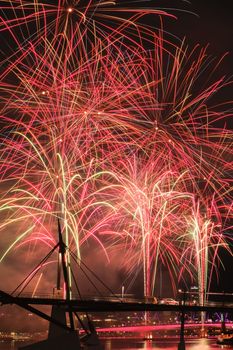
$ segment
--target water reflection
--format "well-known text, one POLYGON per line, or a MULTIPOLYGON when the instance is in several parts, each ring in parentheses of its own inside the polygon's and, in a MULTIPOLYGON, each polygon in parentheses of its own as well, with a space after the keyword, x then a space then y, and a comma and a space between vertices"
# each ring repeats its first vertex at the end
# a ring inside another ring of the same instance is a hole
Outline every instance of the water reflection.
MULTIPOLYGON (((140 349, 149 350, 177 350, 178 346, 179 339, 175 339, 167 340, 169 339, 161 340, 146 340, 123 338, 117 338, 111 339, 101 340, 104 346, 104 350, 136 350, 140 349)), ((215 340, 205 339, 196 339, 190 340, 190 339, 186 341, 186 350, 228 350, 233 349, 233 347, 227 346, 223 346, 217 345, 215 340)), ((0 350, 17 350, 19 346, 26 345, 24 344, 13 341, 11 342, 0 342, 0 350)), ((54 348, 50 350, 55 350, 54 348)))
MULTIPOLYGON (((177 350, 178 346, 179 339, 167 340, 162 341, 162 340, 157 341, 153 340, 139 340, 124 338, 126 339, 110 339, 104 341, 104 350, 136 350, 140 349, 151 350, 177 350)), ((217 345, 215 340, 205 339, 197 339, 193 340, 186 340, 186 350, 215 350, 219 349, 219 350, 223 349, 227 350, 233 349, 233 347, 225 346, 221 346, 217 345)))
MULTIPOLYGON (((200 339, 198 342, 198 344, 195 344, 190 347, 190 350, 192 349, 193 350, 207 350, 211 349, 209 341, 206 339, 200 339)), ((213 342, 212 346, 215 345, 213 342)), ((219 349, 219 345, 218 347, 216 343, 216 345, 219 349)))
POLYGON ((153 348, 153 344, 152 340, 146 340, 145 342, 144 340, 144 345, 143 349, 152 350, 153 348))

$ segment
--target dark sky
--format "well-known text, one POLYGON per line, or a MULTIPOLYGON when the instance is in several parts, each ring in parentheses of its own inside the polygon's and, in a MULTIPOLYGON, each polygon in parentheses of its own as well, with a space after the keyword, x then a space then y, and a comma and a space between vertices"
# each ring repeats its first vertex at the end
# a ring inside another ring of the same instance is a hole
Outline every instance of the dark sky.
POLYGON ((229 53, 221 67, 223 73, 227 75, 233 75, 233 26, 232 22, 233 18, 232 11, 232 0, 226 0, 219 1, 215 0, 192 0, 188 1, 176 0, 152 0, 152 6, 170 9, 174 9, 167 11, 177 16, 177 20, 165 20, 164 24, 170 33, 176 35, 180 38, 186 37, 186 42, 191 48, 198 43, 202 46, 209 45, 208 54, 219 58, 227 52, 229 53))
MULTIPOLYGON (((179 11, 174 12, 178 17, 177 21, 173 21, 169 20, 169 29, 172 33, 176 33, 181 38, 185 36, 189 45, 192 46, 198 43, 203 46, 210 44, 209 45, 208 53, 214 56, 221 57, 225 52, 229 52, 228 56, 224 61, 222 68, 224 73, 233 75, 233 68, 232 64, 233 60, 233 48, 232 1, 228 0, 217 1, 217 0, 210 1, 206 0, 191 0, 190 3, 183 1, 172 1, 175 5, 174 7, 196 13, 195 15, 179 11)), ((169 7, 171 1, 167 0, 162 1, 163 5, 169 7)))
POLYGON ((178 17, 178 20, 169 25, 170 29, 174 33, 176 33, 180 36, 186 36, 188 43, 193 44, 199 43, 203 45, 210 44, 211 51, 213 54, 220 55, 227 51, 231 51, 233 55, 233 43, 232 6, 232 1, 228 0, 217 1, 217 0, 212 1, 200 0, 191 0, 190 3, 183 1, 172 1, 167 0, 160 2, 166 7, 171 7, 171 3, 174 3, 174 7, 178 9, 172 12, 178 17), (183 12, 185 10, 195 13, 196 15, 183 12), (179 11, 180 8, 183 11, 179 11))

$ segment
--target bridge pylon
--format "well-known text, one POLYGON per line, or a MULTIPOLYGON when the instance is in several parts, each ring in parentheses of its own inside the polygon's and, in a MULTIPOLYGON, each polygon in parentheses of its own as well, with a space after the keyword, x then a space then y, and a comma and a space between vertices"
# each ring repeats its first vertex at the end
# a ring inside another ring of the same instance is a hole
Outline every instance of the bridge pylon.
POLYGON ((88 327, 83 327, 87 334, 81 337, 80 338, 79 331, 75 328, 74 315, 76 316, 82 325, 82 322, 76 312, 73 311, 71 305, 71 289, 69 279, 67 264, 67 251, 68 249, 63 241, 61 227, 58 219, 58 235, 59 241, 55 248, 59 247, 57 271, 57 282, 56 286, 53 290, 53 297, 56 299, 63 299, 67 302, 62 305, 53 305, 51 311, 51 318, 49 324, 48 339, 29 345, 18 348, 21 350, 54 350, 52 349, 61 350, 79 350, 84 349, 101 350, 103 349, 93 323, 88 316, 88 327), (64 291, 61 287, 61 277, 63 273, 64 287, 65 285, 64 291), (68 323, 66 315, 68 312, 68 323))

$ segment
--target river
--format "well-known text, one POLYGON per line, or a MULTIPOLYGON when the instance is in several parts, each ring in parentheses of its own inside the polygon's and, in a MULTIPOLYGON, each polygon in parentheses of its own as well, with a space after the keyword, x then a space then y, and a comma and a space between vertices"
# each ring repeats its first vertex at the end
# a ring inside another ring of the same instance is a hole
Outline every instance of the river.
MULTIPOLYGON (((103 339, 102 342, 104 345, 104 350, 136 350, 140 349, 149 350, 177 350, 178 339, 153 341, 140 339, 121 338, 119 339, 112 338, 108 339, 103 339)), ((217 345, 214 339, 188 339, 186 342, 186 350, 209 350, 224 349, 223 346, 217 345)), ((18 343, 14 341, 9 342, 3 341, 0 344, 0 350, 16 350, 18 346, 22 346, 25 344, 22 342, 18 343)), ((227 346, 226 348, 224 345, 224 348, 229 349, 233 349, 233 345, 232 347, 227 346)), ((50 350, 55 350, 54 348, 50 350)))

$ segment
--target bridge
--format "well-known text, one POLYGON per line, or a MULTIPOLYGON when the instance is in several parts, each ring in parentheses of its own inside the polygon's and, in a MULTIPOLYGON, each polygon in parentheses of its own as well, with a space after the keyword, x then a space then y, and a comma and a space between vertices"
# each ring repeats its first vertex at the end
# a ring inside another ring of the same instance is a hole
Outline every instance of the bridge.
POLYGON ((64 308, 65 310, 72 309, 73 312, 112 312, 116 311, 121 312, 147 312, 145 311, 158 312, 170 311, 177 312, 218 312, 233 312, 233 303, 217 302, 208 302, 204 305, 189 305, 182 301, 181 303, 176 305, 164 304, 158 304, 146 302, 143 300, 137 299, 137 301, 111 300, 111 297, 94 299, 87 298, 77 299, 71 299, 68 301, 62 298, 61 299, 50 297, 39 297, 19 296, 15 297, 3 291, 0 291, 0 304, 15 304, 29 310, 30 305, 47 305, 51 306, 55 305, 64 308))
MULTIPOLYGON (((126 301, 122 300, 118 301, 104 298, 103 300, 96 300, 88 298, 84 299, 61 299, 49 297, 45 297, 13 296, 3 291, 0 291, 0 302, 2 305, 15 304, 43 318, 58 327, 73 334, 72 325, 68 325, 53 313, 50 316, 35 308, 36 305, 46 305, 54 307, 59 310, 63 310, 64 313, 69 312, 73 313, 88 312, 128 312, 132 311, 145 312, 165 312, 163 311, 179 312, 181 316, 181 320, 180 325, 160 325, 160 329, 176 329, 180 326, 180 341, 178 345, 178 350, 185 350, 184 329, 185 323, 185 319, 184 315, 189 312, 233 312, 233 304, 231 303, 210 302, 206 305, 202 306, 198 305, 186 305, 185 302, 178 305, 160 304, 155 304, 137 300, 138 301, 126 301)), ((119 331, 129 332, 146 331, 151 331, 159 328, 156 326, 138 326, 132 327, 120 327, 98 329, 98 333, 102 332, 119 331)), ((187 324, 186 327, 196 327, 198 324, 187 324)), ((38 349, 32 346, 31 345, 29 349, 38 349)), ((218 324, 219 327, 223 327, 223 324, 218 324)), ((48 346, 51 346, 50 341, 48 346)), ((215 328, 218 325, 214 325, 215 328)), ((58 333, 56 329, 56 334, 58 333)))
MULTIPOLYGON (((184 328, 185 324, 185 315, 189 312, 215 312, 226 313, 233 312, 233 303, 219 302, 209 302, 204 305, 190 305, 186 300, 185 293, 183 300, 176 305, 147 302, 143 299, 136 299, 126 300, 115 295, 103 298, 100 297, 96 298, 81 297, 79 292, 77 296, 71 294, 68 268, 66 256, 68 249, 63 241, 60 224, 58 220, 58 231, 59 241, 49 253, 29 275, 30 278, 26 277, 22 283, 15 290, 12 294, 0 290, 0 304, 5 305, 14 304, 48 321, 49 323, 49 331, 47 340, 24 347, 24 349, 33 350, 50 350, 55 347, 58 350, 77 350, 81 349, 80 341, 84 341, 87 349, 94 345, 97 350, 102 349, 96 330, 89 316, 90 312, 165 312, 163 311, 178 312, 180 315, 180 341, 178 345, 178 350, 185 350, 184 328), (59 249, 58 260, 57 283, 56 291, 59 293, 53 296, 42 296, 38 295, 33 297, 23 294, 24 288, 31 280, 39 269, 57 248, 59 249), (77 332, 75 328, 74 317, 76 317, 86 334, 82 339, 77 332), (52 310, 50 315, 43 312, 36 307, 42 305, 52 306, 52 310), (82 320, 79 316, 79 312, 86 313, 88 325, 83 324, 82 320), (65 297, 62 299, 61 276, 62 271, 65 288, 65 297), (66 313, 69 317, 69 322, 66 321, 66 313)), ((225 322, 223 317, 222 329, 225 330, 225 322)), ((78 291, 78 284, 74 279, 74 283, 78 291)), ((73 257, 71 252, 69 252, 76 262, 78 257, 73 257)), ((73 279, 74 275, 71 270, 73 279)))

